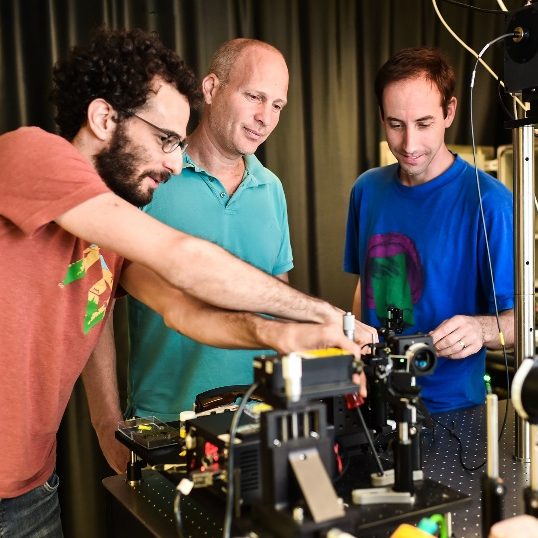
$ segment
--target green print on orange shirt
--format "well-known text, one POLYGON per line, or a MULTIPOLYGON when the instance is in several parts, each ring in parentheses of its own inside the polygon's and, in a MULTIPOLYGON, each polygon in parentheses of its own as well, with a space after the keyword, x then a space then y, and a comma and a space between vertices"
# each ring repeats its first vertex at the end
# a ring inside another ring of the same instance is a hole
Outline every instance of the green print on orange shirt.
POLYGON ((85 335, 95 326, 102 321, 105 315, 112 291, 113 283, 113 275, 106 263, 97 245, 93 244, 83 251, 83 258, 74 262, 69 265, 64 279, 60 285, 66 286, 85 277, 89 269, 98 261, 100 262, 102 274, 101 278, 92 284, 88 292, 88 296, 83 323, 83 330, 85 335))

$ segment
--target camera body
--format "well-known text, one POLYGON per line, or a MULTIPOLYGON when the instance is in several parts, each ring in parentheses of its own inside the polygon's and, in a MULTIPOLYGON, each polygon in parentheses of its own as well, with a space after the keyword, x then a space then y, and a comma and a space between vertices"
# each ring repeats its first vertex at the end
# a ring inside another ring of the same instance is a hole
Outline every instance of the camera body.
POLYGON ((414 376, 423 376, 432 374, 435 368, 437 360, 432 338, 430 335, 420 333, 411 335, 388 335, 385 339, 385 346, 390 350, 388 353, 393 360, 393 370, 405 370, 414 376))
POLYGON ((387 316, 384 326, 378 330, 380 343, 375 345, 374 355, 379 354, 392 360, 392 369, 399 371, 406 371, 413 376, 421 376, 433 374, 437 361, 432 337, 426 334, 420 333, 409 335, 401 335, 403 328, 403 314, 402 310, 390 305, 387 309, 387 316))

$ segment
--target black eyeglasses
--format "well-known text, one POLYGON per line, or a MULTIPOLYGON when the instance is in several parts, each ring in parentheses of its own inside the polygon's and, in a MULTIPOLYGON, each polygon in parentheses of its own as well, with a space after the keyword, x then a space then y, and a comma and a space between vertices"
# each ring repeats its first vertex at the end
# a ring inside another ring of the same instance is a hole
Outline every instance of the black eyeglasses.
POLYGON ((174 151, 179 147, 182 153, 184 153, 188 145, 185 139, 181 139, 178 134, 172 133, 157 126, 138 115, 134 113, 130 113, 135 117, 165 135, 165 137, 161 139, 163 152, 170 153, 174 151))

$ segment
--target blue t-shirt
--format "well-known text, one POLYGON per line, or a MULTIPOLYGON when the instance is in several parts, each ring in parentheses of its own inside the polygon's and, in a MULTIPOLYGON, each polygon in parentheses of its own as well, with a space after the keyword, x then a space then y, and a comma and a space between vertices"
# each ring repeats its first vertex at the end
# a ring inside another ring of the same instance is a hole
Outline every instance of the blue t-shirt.
MULTIPOLYGON (((458 157, 446 172, 426 183, 411 187, 403 185, 399 180, 397 164, 370 170, 360 176, 352 190, 349 209, 345 250, 344 271, 361 275, 362 321, 376 327, 382 327, 388 306, 396 306, 404 311, 405 334, 425 333, 435 328, 443 321, 455 315, 494 314, 494 301, 474 168, 458 157)), ((514 304, 513 231, 513 205, 511 192, 496 179, 479 170, 479 178, 499 311, 512 309, 514 304)), ((485 364, 485 348, 463 360, 439 358, 435 374, 417 378, 424 402, 432 412, 441 412, 483 403, 485 396, 484 376, 485 364)))
MULTIPOLYGON (((245 156, 246 169, 242 182, 231 198, 219 180, 198 167, 185 154, 183 171, 156 190, 152 202, 144 208, 147 213, 175 228, 216 243, 249 263, 270 274, 277 275, 288 272, 293 266, 288 225, 286 201, 281 182, 252 155, 245 156)), ((252 383, 252 359, 264 352, 256 350, 225 350, 203 345, 166 327, 161 316, 133 298, 129 298, 129 326, 131 350, 129 366, 128 415, 148 416, 154 415, 164 420, 176 420, 180 411, 192 408, 196 394, 214 388, 228 385, 252 383)))

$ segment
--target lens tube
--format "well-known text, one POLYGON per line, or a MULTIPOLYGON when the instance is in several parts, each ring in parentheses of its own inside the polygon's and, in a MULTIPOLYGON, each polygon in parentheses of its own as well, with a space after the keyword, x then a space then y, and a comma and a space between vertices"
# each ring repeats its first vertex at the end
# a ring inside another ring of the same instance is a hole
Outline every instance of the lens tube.
POLYGON ((418 342, 409 346, 406 351, 405 354, 407 360, 409 371, 413 376, 424 376, 432 373, 436 365, 436 356, 434 350, 424 342, 418 342))

